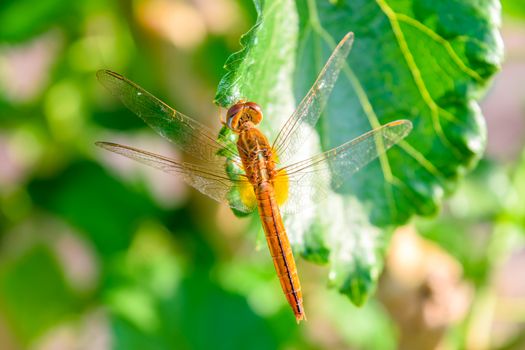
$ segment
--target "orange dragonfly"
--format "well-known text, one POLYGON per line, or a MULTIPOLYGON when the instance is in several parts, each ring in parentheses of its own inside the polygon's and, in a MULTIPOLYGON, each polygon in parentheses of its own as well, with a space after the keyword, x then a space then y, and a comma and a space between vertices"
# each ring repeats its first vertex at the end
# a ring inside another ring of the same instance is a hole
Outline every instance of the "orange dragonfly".
POLYGON ((405 120, 393 121, 332 149, 300 161, 294 161, 294 157, 317 122, 349 53, 354 35, 349 32, 336 47, 310 90, 283 126, 272 145, 257 127, 263 116, 261 107, 254 102, 240 101, 229 108, 224 124, 237 135, 236 148, 216 136, 205 126, 173 109, 134 83, 114 72, 102 70, 97 73, 98 80, 154 130, 196 159, 195 163, 179 162, 160 155, 123 145, 107 142, 97 142, 98 146, 156 168, 182 177, 188 184, 217 201, 224 202, 234 209, 246 213, 258 210, 274 265, 284 293, 295 315, 297 322, 305 319, 301 288, 292 251, 280 213, 298 212, 307 197, 318 202, 326 191, 327 184, 333 189, 342 184, 354 173, 409 134, 412 127, 411 121, 405 120), (232 176, 232 165, 241 169, 241 173, 232 176), (237 194, 237 201, 232 194, 237 194))

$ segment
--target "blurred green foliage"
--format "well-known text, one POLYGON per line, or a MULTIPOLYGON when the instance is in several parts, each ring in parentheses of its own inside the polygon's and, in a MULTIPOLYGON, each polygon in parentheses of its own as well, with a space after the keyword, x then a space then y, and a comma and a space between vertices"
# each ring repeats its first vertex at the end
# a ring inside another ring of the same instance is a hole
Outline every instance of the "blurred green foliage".
MULTIPOLYGON (((168 349, 315 349, 332 348, 395 349, 399 331, 381 303, 374 299, 358 310, 345 297, 325 289, 326 271, 300 262, 309 321, 298 328, 282 295, 270 260, 264 250, 255 254, 257 223, 236 219, 228 212, 217 208, 199 194, 185 190, 178 182, 100 153, 93 144, 97 139, 126 140, 147 149, 148 143, 144 125, 100 87, 95 78, 96 69, 109 68, 125 74, 168 103, 206 123, 217 123, 217 111, 211 104, 227 58, 239 48, 238 38, 256 22, 257 14, 250 0, 215 0, 225 12, 205 10, 212 2, 113 1, 5 0, 0 3, 0 235, 0 348, 168 349), (188 34, 182 39, 158 28, 160 22, 188 34), (183 13, 188 22, 158 14, 183 13), (154 11, 152 3, 167 7, 154 11)), ((480 292, 490 289, 496 266, 523 245, 524 209, 525 158, 505 167, 488 160, 467 179, 436 220, 418 220, 417 225, 425 237, 440 244, 460 262, 467 278, 480 292)), ((449 342, 462 349, 476 314, 470 311, 468 318, 450 333, 449 342)), ((311 261, 326 262, 328 248, 307 252, 311 261)), ((319 236, 311 235, 305 247, 324 247, 319 236)))
POLYGON ((508 15, 512 18, 512 17, 517 19, 521 18, 521 19, 525 18, 525 4, 523 1, 517 0, 502 0, 502 6, 504 13, 508 15))

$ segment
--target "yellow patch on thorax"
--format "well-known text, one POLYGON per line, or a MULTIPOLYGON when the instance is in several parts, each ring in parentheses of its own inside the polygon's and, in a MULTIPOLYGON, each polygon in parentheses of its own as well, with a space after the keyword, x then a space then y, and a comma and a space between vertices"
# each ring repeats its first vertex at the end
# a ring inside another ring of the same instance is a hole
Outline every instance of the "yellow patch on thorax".
POLYGON ((245 204, 248 208, 252 208, 257 206, 255 194, 253 187, 253 185, 246 181, 242 182, 240 186, 239 185, 240 198, 244 205, 245 204))
POLYGON ((275 194, 276 199, 279 206, 283 205, 288 199, 289 182, 288 176, 285 170, 278 171, 273 183, 275 194))
MULTIPOLYGON (((273 184, 275 193, 275 196, 279 206, 283 205, 288 199, 289 191, 289 181, 287 173, 285 170, 278 170, 275 177, 273 180, 273 184)), ((272 148, 272 160, 273 164, 278 164, 278 156, 272 148)))
MULTIPOLYGON (((238 140, 238 144, 239 152, 243 161, 246 173, 249 179, 254 176, 253 170, 255 169, 253 162, 262 161, 259 159, 248 159, 247 154, 253 153, 262 148, 271 148, 266 138, 258 129, 254 128, 247 131, 241 134, 238 140), (250 168, 249 172, 246 168, 250 168)), ((273 150, 271 158, 266 160, 266 173, 271 177, 263 176, 273 184, 275 198, 279 206, 285 203, 288 199, 289 181, 287 174, 285 170, 279 170, 274 177, 271 174, 275 173, 274 168, 276 163, 278 163, 278 156, 273 150)), ((239 187, 240 197, 242 201, 247 207, 251 207, 255 206, 257 201, 253 187, 254 183, 244 182, 239 187)))

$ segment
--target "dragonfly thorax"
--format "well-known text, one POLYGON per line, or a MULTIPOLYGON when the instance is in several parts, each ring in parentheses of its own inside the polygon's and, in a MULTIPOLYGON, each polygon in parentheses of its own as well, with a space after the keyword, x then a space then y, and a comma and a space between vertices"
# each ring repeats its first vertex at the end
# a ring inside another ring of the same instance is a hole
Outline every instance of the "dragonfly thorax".
POLYGON ((253 102, 247 102, 242 100, 230 107, 227 113, 227 126, 235 132, 239 132, 242 130, 248 129, 260 123, 263 118, 262 110, 259 105, 253 102))

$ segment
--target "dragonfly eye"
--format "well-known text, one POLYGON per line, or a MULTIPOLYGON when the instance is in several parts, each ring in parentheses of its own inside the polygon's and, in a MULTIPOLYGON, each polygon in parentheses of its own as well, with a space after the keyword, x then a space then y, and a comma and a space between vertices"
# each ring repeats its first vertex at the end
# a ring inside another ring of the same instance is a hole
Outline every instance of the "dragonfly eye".
POLYGON ((235 131, 239 130, 245 122, 250 122, 256 126, 261 121, 263 117, 261 108, 257 104, 253 102, 247 102, 241 101, 229 108, 227 115, 227 119, 226 119, 228 127, 232 130, 235 131))
POLYGON ((227 125, 230 129, 234 131, 238 129, 241 113, 238 113, 243 110, 244 106, 244 104, 242 103, 238 103, 229 108, 226 119, 227 125))
POLYGON ((257 125, 258 124, 262 121, 263 117, 263 115, 261 107, 257 104, 253 102, 246 102, 245 105, 247 108, 248 106, 250 118, 253 124, 257 125))

